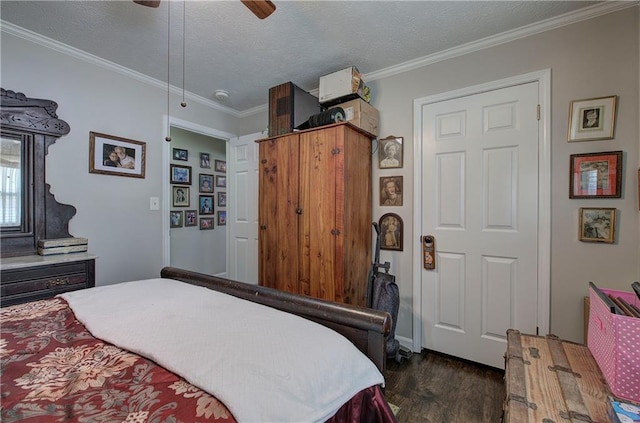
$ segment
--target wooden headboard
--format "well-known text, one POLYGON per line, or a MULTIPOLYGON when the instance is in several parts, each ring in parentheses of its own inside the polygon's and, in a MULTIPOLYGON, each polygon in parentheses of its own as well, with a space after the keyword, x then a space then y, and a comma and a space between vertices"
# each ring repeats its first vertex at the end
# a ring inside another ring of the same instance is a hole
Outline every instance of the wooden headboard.
POLYGON ((173 279, 208 288, 250 301, 261 304, 300 316, 316 322, 332 329, 346 337, 361 351, 370 358, 384 375, 386 365, 386 348, 385 339, 391 328, 391 317, 389 313, 362 307, 332 302, 289 293, 265 287, 248 284, 172 267, 164 267, 161 272, 161 277, 173 279))

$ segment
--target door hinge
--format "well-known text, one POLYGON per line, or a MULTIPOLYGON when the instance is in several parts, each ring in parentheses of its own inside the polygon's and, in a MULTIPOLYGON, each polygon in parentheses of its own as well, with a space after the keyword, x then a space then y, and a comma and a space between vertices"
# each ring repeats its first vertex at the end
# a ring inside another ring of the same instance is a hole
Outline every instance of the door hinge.
POLYGON ((541 118, 541 108, 539 103, 537 106, 536 117, 537 115, 537 117, 538 122, 541 118))

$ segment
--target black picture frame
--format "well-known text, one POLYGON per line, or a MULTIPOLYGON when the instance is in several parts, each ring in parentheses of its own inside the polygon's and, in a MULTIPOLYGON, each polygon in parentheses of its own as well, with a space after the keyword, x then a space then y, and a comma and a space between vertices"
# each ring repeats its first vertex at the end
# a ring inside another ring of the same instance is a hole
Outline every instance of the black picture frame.
POLYGON ((170 184, 191 185, 192 183, 192 167, 183 165, 171 164, 170 167, 170 184))
POLYGON ((379 221, 380 235, 380 250, 392 250, 403 251, 403 220, 398 214, 392 213, 387 213, 382 215, 379 221))

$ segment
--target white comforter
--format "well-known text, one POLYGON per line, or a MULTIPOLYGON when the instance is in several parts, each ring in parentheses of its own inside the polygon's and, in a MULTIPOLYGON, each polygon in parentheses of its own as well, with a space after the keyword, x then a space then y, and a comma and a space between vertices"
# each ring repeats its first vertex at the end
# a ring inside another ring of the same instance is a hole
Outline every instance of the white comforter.
POLYGON ((221 400, 239 422, 317 422, 327 420, 347 401, 360 390, 385 381, 374 364, 345 338, 331 330, 299 317, 204 288, 169 279, 150 279, 71 292, 61 295, 70 305, 77 317, 95 337, 149 358, 221 400))

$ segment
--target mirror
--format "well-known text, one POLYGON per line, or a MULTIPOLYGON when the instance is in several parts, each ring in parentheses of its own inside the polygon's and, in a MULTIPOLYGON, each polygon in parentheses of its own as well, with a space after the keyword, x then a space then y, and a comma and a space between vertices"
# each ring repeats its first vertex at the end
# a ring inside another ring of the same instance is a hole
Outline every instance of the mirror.
POLYGON ((4 134, 0 140, 0 201, 1 208, 0 215, 0 226, 3 228, 18 228, 21 224, 23 220, 23 197, 24 189, 22 176, 24 173, 22 166, 24 162, 22 158, 23 154, 23 145, 22 140, 5 137, 4 134))
POLYGON ((31 255, 37 254, 38 240, 72 237, 68 231, 68 222, 77 212, 73 206, 58 203, 50 192, 50 188, 45 179, 45 164, 47 149, 60 137, 70 132, 70 126, 56 116, 57 103, 49 100, 27 98, 24 94, 0 88, 0 178, 0 229, 2 236, 0 240, 0 257, 31 255))

